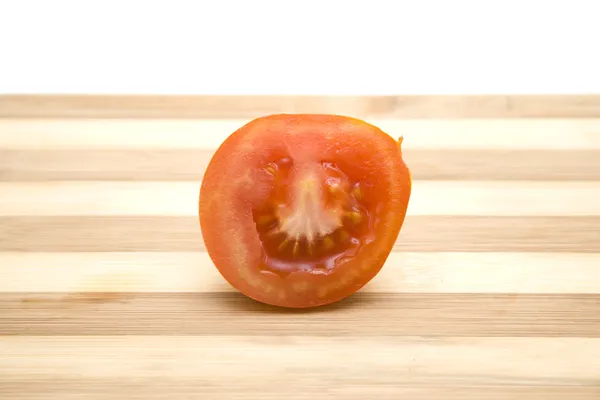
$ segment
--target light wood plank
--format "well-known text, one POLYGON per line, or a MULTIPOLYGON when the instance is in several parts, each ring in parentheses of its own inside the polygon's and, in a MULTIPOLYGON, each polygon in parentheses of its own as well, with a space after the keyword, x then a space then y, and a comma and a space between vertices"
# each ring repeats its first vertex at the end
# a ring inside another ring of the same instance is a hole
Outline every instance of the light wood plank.
POLYGON ((23 374, 16 377, 4 378, 0 375, 0 394, 5 394, 11 400, 81 399, 92 400, 109 400, 125 398, 132 400, 187 400, 201 396, 202 400, 305 400, 309 398, 313 400, 361 400, 365 399, 392 400, 404 399, 447 400, 597 400, 600 395, 600 385, 572 386, 517 384, 471 385, 467 382, 450 385, 430 384, 426 382, 417 385, 409 384, 383 385, 370 383, 363 376, 352 380, 341 378, 339 382, 314 379, 302 379, 299 375, 281 384, 272 384, 279 381, 273 377, 267 386, 264 381, 239 383, 211 384, 200 378, 108 378, 56 377, 48 378, 23 374))
POLYGON ((328 336, 345 343, 349 337, 364 337, 375 343, 385 336, 460 337, 529 337, 532 344, 540 337, 581 337, 600 338, 600 294, 503 294, 359 293, 329 306, 306 310, 281 309, 256 302, 238 293, 168 293, 90 292, 84 293, 0 293, 0 336, 41 335, 45 336, 62 335, 156 335, 160 336, 181 335, 229 335, 245 337, 264 336, 328 336))
MULTIPOLYGON (((201 180, 214 151, 198 149, 150 149, 108 150, 82 149, 26 150, 0 150, 0 181, 59 181, 63 180, 88 181, 100 180, 117 181, 180 181, 201 180)), ((413 180, 537 180, 600 181, 600 150, 462 150, 458 149, 432 150, 410 149, 403 152, 405 160, 410 167, 413 180)))
POLYGON ((365 338, 345 338, 300 336, 249 338, 237 336, 169 336, 169 337, 139 336, 108 337, 102 336, 6 337, 0 338, 0 369, 4 377, 21 376, 25 373, 48 378, 68 376, 86 378, 201 378, 208 384, 225 385, 235 376, 235 383, 245 385, 258 383, 273 384, 273 376, 280 385, 297 377, 300 370, 308 385, 313 379, 342 383, 347 379, 360 379, 372 385, 431 384, 451 385, 469 382, 474 385, 509 384, 550 384, 558 386, 598 385, 600 365, 600 338, 538 338, 534 341, 522 338, 439 338, 435 339, 379 337, 376 341, 365 338), (340 364, 344 360, 353 360, 347 364, 340 364), (261 362, 258 369, 256 362, 258 358, 261 362))
MULTIPOLYGON (((59 181, 53 182, 0 182, 0 216, 21 216, 37 215, 60 216, 85 215, 92 216, 197 216, 200 182, 111 182, 59 181)), ((520 181, 413 181, 413 188, 407 214, 415 216, 426 215, 483 216, 600 216, 600 182, 578 182, 560 181, 556 182, 520 181)))
POLYGON ((600 96, 596 95, 400 95, 393 96, 279 95, 154 95, 64 95, 0 95, 0 117, 17 117, 24 118, 57 117, 80 118, 92 117, 113 118, 149 118, 170 117, 177 118, 252 117, 260 114, 299 112, 337 113, 356 115, 363 117, 430 118, 503 117, 513 118, 566 117, 600 117, 600 96))
MULTIPOLYGON (((122 251, 175 252, 201 251, 205 248, 197 217, 105 216, 92 217, 88 216, 28 216, 0 217, 0 251, 51 252, 91 252, 122 251)), ((417 252, 565 252, 600 253, 600 217, 587 216, 581 217, 487 217, 465 216, 407 216, 395 246, 395 250, 417 252)))
MULTIPOLYGON (((392 252, 380 273, 361 290, 366 293, 592 293, 600 294, 600 254, 556 253, 408 253, 392 252)), ((0 292, 54 292, 103 293, 126 292, 193 292, 200 293, 233 291, 217 271, 206 252, 187 253, 15 253, 5 252, 0 254, 0 292)))
MULTIPOLYGON (((196 120, 167 119, 153 120, 127 119, 122 120, 96 119, 71 120, 67 119, 42 119, 38 120, 0 119, 0 149, 33 149, 42 150, 65 149, 205 149, 214 150, 232 133, 251 119, 218 119, 196 120)), ((371 119, 367 120, 395 138, 404 137, 403 146, 404 150, 419 149, 464 149, 515 150, 519 149, 552 150, 600 150, 600 118, 584 119, 568 119, 546 118, 542 119, 439 119, 434 120, 424 119, 409 120, 397 119, 371 119)))

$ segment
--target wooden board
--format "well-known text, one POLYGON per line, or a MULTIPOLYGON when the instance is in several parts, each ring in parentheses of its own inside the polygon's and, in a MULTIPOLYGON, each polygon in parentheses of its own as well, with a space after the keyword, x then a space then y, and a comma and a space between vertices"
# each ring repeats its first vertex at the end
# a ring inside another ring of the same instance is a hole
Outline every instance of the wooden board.
POLYGON ((600 97, 592 96, 262 97, 6 96, 0 98, 0 400, 46 399, 364 399, 600 399, 600 97), (382 272, 358 294, 332 306, 310 311, 282 310, 256 303, 235 292, 218 274, 205 251, 197 219, 197 196, 204 169, 215 149, 227 135, 253 117, 269 112, 336 112, 366 118, 394 136, 404 135, 404 153, 414 177, 414 193, 402 233, 382 272))

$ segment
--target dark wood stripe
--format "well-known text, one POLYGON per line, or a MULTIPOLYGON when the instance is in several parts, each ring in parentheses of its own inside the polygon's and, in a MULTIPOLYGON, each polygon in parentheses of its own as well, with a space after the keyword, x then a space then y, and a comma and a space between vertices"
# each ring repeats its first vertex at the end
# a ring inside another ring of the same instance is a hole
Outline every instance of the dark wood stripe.
POLYGON ((84 293, 80 294, 4 293, 0 295, 0 335, 246 335, 371 336, 395 335, 439 337, 444 336, 464 337, 489 336, 600 337, 600 295, 468 294, 381 294, 359 293, 331 306, 305 311, 279 309, 258 303, 238 293, 191 293, 169 294, 147 293, 84 293))
POLYGON ((434 382, 424 382, 420 385, 406 384, 392 369, 386 376, 373 379, 371 371, 366 371, 359 363, 346 371, 352 375, 340 374, 334 379, 320 379, 313 377, 314 371, 309 371, 285 382, 277 379, 269 384, 260 378, 254 383, 236 381, 225 383, 225 377, 215 382, 204 377, 200 378, 127 377, 113 378, 76 376, 72 378, 27 374, 23 374, 24 378, 10 376, 0 377, 0 394, 5 393, 6 400, 78 399, 95 400, 122 399, 185 400, 198 397, 204 400, 228 400, 233 399, 256 400, 306 400, 361 400, 365 399, 392 400, 404 399, 439 400, 596 400, 600 397, 600 385, 594 386, 575 385, 559 386, 522 384, 510 385, 439 385, 434 382))
MULTIPOLYGON (((600 217, 489 217, 467 216, 408 216, 394 250, 423 252, 458 251, 483 252, 489 251, 550 252, 600 252, 600 217)), ((201 251, 205 249, 197 218, 191 217, 146 217, 31 216, 27 217, 0 217, 0 251, 71 251, 154 251, 158 252, 181 251, 201 251)))
MULTIPOLYGON (((179 149, 175 150, 36 150, 29 151, 17 150, 0 150, 0 180, 9 181, 95 180, 138 181, 160 180, 164 181, 201 180, 205 170, 213 154, 213 150, 198 150, 179 149)), ((408 150, 403 153, 415 180, 600 180, 600 151, 508 150, 408 150)))
POLYGON ((588 150, 579 151, 575 150, 417 150, 405 149, 403 155, 413 174, 413 178, 418 180, 544 180, 564 181, 562 180, 600 180, 600 151, 588 150))
POLYGON ((17 150, 0 150, 0 179, 6 181, 37 181, 70 180, 157 181, 195 180, 200 181, 214 152, 210 150, 182 150, 54 150, 50 151, 40 150, 27 151, 17 150))
POLYGON ((377 96, 318 96, 242 95, 236 96, 208 95, 4 95, 0 97, 0 117, 21 118, 42 118, 57 117, 80 118, 250 118, 273 113, 333 113, 365 118, 478 118, 497 117, 501 118, 564 117, 600 117, 600 96, 596 95, 421 95, 377 96))

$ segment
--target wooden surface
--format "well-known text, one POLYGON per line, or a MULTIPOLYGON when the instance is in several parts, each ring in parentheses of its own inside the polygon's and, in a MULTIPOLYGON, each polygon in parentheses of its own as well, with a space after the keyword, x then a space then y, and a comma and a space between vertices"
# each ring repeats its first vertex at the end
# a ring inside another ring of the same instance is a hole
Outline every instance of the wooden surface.
POLYGON ((37 118, 57 117, 86 118, 251 118, 259 115, 284 112, 290 113, 315 112, 344 114, 365 118, 417 118, 421 119, 440 118, 576 118, 600 116, 600 96, 592 95, 468 95, 350 96, 246 96, 217 95, 205 96, 162 95, 158 96, 139 95, 11 95, 0 97, 0 117, 37 118))
POLYGON ((49 399, 357 399, 587 399, 600 400, 600 97, 408 97, 386 98, 207 97, 193 98, 0 97, 0 269, 0 400, 49 399), (232 290, 214 269, 205 251, 196 215, 199 184, 212 152, 226 136, 250 118, 266 113, 300 111, 362 115, 394 136, 404 135, 404 154, 416 180, 407 219, 395 249, 381 273, 357 295, 332 306, 311 311, 286 311, 255 303, 232 290))

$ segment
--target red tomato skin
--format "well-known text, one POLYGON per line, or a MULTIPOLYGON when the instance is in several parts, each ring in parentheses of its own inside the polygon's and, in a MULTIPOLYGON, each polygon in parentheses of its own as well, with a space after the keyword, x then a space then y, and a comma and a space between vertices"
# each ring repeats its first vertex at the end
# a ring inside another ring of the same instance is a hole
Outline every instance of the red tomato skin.
POLYGON ((336 302, 355 293, 375 277, 385 263, 398 237, 406 216, 412 185, 410 171, 402 157, 402 138, 396 140, 378 128, 364 121, 346 116, 311 114, 277 114, 254 119, 234 132, 222 143, 214 154, 205 172, 200 189, 199 210, 200 227, 207 252, 221 275, 237 290, 256 301, 276 306, 296 308, 316 307, 336 302), (253 208, 258 207, 268 197, 273 185, 272 178, 263 167, 278 158, 291 157, 297 164, 315 162, 319 160, 334 160, 354 177, 365 183, 371 189, 365 191, 363 200, 379 211, 379 222, 374 241, 362 247, 353 259, 328 275, 295 272, 284 277, 260 270, 259 266, 263 263, 263 250, 252 215, 253 208))

